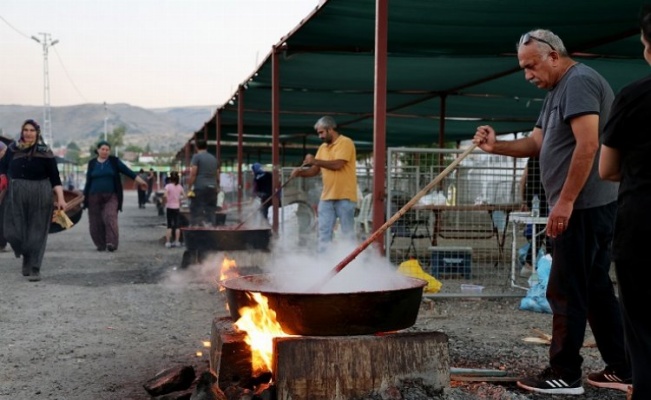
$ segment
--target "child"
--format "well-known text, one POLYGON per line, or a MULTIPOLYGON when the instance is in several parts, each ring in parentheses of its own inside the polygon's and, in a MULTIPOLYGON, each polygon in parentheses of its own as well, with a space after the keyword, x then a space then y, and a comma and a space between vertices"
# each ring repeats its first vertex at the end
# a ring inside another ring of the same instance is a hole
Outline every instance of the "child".
POLYGON ((171 172, 169 179, 169 183, 165 184, 165 193, 164 195, 166 204, 167 226, 165 248, 181 247, 180 240, 179 218, 180 214, 180 200, 185 194, 182 185, 179 184, 179 177, 178 172, 171 172), (175 241, 171 242, 173 233, 174 235, 175 241))

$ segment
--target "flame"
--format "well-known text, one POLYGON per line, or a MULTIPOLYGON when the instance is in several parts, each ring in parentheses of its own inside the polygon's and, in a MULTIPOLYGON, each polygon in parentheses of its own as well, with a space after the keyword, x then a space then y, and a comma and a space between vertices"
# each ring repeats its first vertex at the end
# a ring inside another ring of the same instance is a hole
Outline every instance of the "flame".
POLYGON ((273 337, 290 336, 283 332, 280 325, 276 319, 276 312, 269 308, 267 298, 259 293, 248 293, 257 304, 255 307, 244 307, 239 310, 240 318, 235 322, 235 326, 240 330, 246 333, 244 340, 249 346, 252 356, 252 366, 253 372, 263 372, 272 371, 273 345, 273 337))
MULTIPOLYGON (((221 265, 220 272, 219 281, 232 278, 239 276, 239 274, 237 271, 237 265, 234 259, 231 259, 224 255, 224 259, 221 265)), ((220 290, 224 290, 223 286, 220 290)))

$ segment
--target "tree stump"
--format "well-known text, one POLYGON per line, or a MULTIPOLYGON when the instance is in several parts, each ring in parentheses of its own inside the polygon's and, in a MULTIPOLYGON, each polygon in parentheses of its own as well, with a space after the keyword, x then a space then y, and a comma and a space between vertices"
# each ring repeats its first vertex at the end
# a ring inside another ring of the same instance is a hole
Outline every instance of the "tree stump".
POLYGON ((211 336, 210 359, 210 368, 218 376, 218 386, 223 390, 234 384, 244 387, 251 387, 252 376, 251 355, 250 349, 244 341, 244 333, 240 332, 236 330, 230 317, 216 318, 213 322, 211 336))
POLYGON ((275 380, 278 400, 342 400, 366 395, 373 392, 379 392, 389 386, 400 386, 400 381, 406 379, 422 379, 423 384, 431 387, 435 390, 449 387, 449 359, 447 335, 439 332, 398 332, 377 335, 314 337, 287 337, 274 339, 274 362, 273 373, 275 380))

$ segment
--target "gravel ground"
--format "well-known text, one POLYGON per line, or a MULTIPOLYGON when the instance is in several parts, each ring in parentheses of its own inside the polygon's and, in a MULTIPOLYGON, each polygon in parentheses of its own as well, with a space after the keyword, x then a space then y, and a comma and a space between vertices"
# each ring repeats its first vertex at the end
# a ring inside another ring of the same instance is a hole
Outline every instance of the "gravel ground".
MULTIPOLYGON (((78 400, 150 399, 141 385, 164 368, 193 364, 198 370, 207 366, 208 352, 201 343, 210 338, 210 324, 214 317, 227 315, 222 296, 216 288, 216 266, 205 265, 179 270, 183 249, 165 249, 160 240, 164 233, 164 217, 158 216, 153 205, 138 210, 135 192, 126 192, 125 209, 120 215, 121 242, 119 250, 113 253, 96 251, 89 237, 86 215, 75 228, 50 236, 41 273, 44 280, 32 284, 20 275, 21 261, 10 252, 0 253, 0 399, 22 400, 43 399, 78 400)), ((496 299, 436 299, 423 305, 414 330, 440 330, 449 336, 451 366, 507 370, 513 377, 538 372, 546 365, 548 346, 525 343, 522 338, 533 335, 532 328, 550 332, 551 316, 518 310, 519 298, 496 299)), ((406 382, 401 388, 400 400, 437 399, 547 399, 553 396, 533 395, 520 390, 513 384, 463 383, 455 382, 440 396, 430 394, 416 382, 406 382)), ((603 400, 626 398, 623 392, 592 388, 585 384, 586 394, 575 398, 603 400)), ((602 369, 603 365, 595 348, 584 348, 584 372, 602 369)), ((367 399, 381 399, 380 394, 367 399)))

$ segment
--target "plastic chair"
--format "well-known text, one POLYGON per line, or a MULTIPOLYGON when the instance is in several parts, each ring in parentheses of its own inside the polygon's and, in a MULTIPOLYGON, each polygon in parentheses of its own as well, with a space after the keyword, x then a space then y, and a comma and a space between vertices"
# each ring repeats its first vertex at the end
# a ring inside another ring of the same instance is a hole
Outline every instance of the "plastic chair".
POLYGON ((372 193, 369 193, 362 198, 358 215, 355 218, 355 226, 359 233, 367 234, 371 232, 371 228, 372 198, 372 193), (361 229, 361 231, 358 230, 361 229))
MULTIPOLYGON (((415 240, 428 238, 431 242, 431 235, 429 227, 430 223, 429 219, 417 218, 417 213, 413 211, 409 211, 390 228, 391 238, 390 247, 392 247, 395 239, 400 237, 409 238, 410 242, 407 250, 410 255, 416 256, 417 252, 415 240)), ((392 208, 397 205, 392 204, 392 208)))

